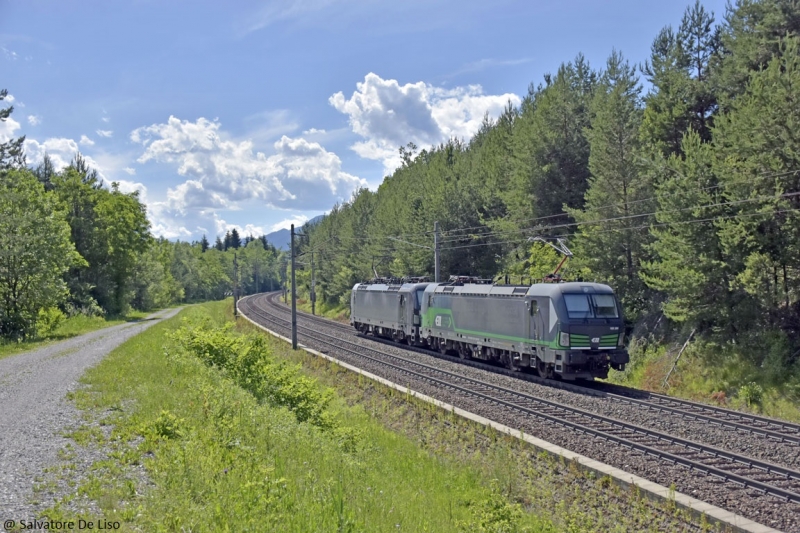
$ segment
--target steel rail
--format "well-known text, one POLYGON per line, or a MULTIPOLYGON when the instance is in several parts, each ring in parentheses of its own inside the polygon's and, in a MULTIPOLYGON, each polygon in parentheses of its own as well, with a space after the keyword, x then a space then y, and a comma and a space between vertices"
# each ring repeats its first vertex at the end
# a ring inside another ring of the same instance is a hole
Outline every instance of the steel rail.
MULTIPOLYGON (((691 420, 699 420, 725 428, 733 429, 781 442, 800 444, 800 425, 752 414, 671 397, 659 394, 601 382, 589 386, 565 383, 527 374, 522 374, 477 361, 448 356, 436 351, 409 345, 401 345, 390 340, 377 337, 370 337, 357 333, 358 337, 436 357, 445 360, 456 361, 477 368, 539 384, 579 393, 592 393, 599 397, 608 397, 647 409, 675 414, 691 420), (703 414, 687 410, 693 409, 712 414, 703 414), (665 405, 659 402, 685 407, 684 408, 665 405), (779 428, 778 430, 765 428, 764 425, 779 428), (637 398, 633 395, 645 395, 647 398, 637 398), (748 425, 746 421, 757 424, 759 426, 748 425), (611 392, 620 389, 626 392, 611 392)), ((307 313, 302 313, 308 320, 354 333, 353 327, 307 313)), ((276 308, 275 301, 269 301, 276 308)))
MULTIPOLYGON (((553 402, 456 374, 398 356, 381 352, 304 326, 299 327, 334 340, 325 340, 306 333, 304 335, 309 338, 364 359, 434 384, 469 394, 490 402, 507 407, 579 432, 597 437, 666 461, 686 467, 727 481, 790 501, 800 503, 800 494, 769 483, 757 480, 669 452, 623 437, 543 412, 532 407, 538 406, 590 420, 594 422, 607 425, 613 429, 627 431, 639 436, 684 447, 691 453, 700 452, 712 458, 728 460, 734 468, 742 466, 781 477, 785 480, 800 481, 800 472, 769 463, 727 452, 714 447, 671 436, 639 426, 553 402), (349 348, 335 345, 333 341, 354 346, 362 350, 378 353, 381 357, 403 362, 403 366, 363 354, 349 348), (421 369, 428 374, 410 369, 408 365, 421 369), (449 381, 429 374, 444 375, 449 381)), ((282 318, 262 313, 248 300, 247 305, 253 314, 277 324, 287 321, 282 318)))

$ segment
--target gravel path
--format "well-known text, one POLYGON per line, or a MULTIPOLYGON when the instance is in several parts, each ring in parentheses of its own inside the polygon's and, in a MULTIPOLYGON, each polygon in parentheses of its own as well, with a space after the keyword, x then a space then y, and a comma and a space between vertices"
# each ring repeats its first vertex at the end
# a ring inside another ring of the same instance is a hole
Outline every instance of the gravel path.
POLYGON ((52 505, 53 501, 36 504, 31 502, 36 477, 42 475, 46 468, 58 464, 58 452, 71 441, 62 435, 79 424, 78 412, 66 399, 67 393, 79 387, 77 381, 88 368, 95 365, 120 344, 164 319, 174 316, 180 309, 169 309, 153 314, 141 322, 123 324, 96 331, 33 351, 19 354, 0 360, 0 519, 33 520, 40 509, 52 505))

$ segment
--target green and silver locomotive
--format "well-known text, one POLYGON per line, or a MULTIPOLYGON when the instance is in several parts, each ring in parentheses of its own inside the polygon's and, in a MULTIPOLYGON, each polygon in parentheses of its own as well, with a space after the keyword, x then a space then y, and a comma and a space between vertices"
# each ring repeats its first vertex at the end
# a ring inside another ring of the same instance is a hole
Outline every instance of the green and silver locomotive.
POLYGON ((473 284, 438 284, 426 286, 421 303, 421 335, 432 348, 445 352, 454 351, 461 356, 497 361, 512 369, 529 368, 536 370, 542 377, 573 379, 607 378, 609 367, 622 371, 630 359, 623 346, 624 322, 621 307, 609 286, 595 283, 570 282, 566 283, 544 283, 518 287, 512 286, 473 284))
POLYGON ((528 286, 518 286, 452 282, 448 283, 381 284, 356 284, 351 295, 351 323, 361 332, 427 347, 445 353, 455 353, 464 358, 472 358, 498 362, 513 370, 528 368, 547 378, 580 379, 606 378, 610 367, 622 371, 630 359, 623 345, 624 323, 621 307, 611 288, 603 284, 579 282, 541 283, 528 286))

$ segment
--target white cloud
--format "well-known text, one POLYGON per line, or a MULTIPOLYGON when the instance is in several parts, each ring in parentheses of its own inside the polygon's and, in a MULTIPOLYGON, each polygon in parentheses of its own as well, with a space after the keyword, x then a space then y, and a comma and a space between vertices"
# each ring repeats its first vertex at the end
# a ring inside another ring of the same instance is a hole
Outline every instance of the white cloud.
POLYGON ((363 158, 382 161, 388 174, 400 165, 399 147, 411 142, 421 147, 434 145, 455 137, 467 140, 477 132, 486 112, 492 117, 499 116, 509 101, 516 106, 521 102, 520 97, 512 93, 500 95, 484 95, 481 86, 477 85, 447 89, 435 87, 423 82, 409 83, 401 86, 396 80, 385 80, 373 73, 368 73, 363 82, 357 83, 357 89, 348 100, 341 91, 328 98, 334 108, 348 116, 352 131, 366 139, 350 147, 363 158))
POLYGON ((18 55, 17 53, 4 47, 0 47, 4 53, 5 57, 11 60, 17 60, 19 56, 18 55))
POLYGON ((113 136, 113 131, 111 130, 101 130, 99 128, 96 132, 98 136, 106 138, 109 138, 113 136))
POLYGON ((302 132, 304 135, 325 134, 327 130, 323 129, 311 128, 302 132))
POLYGON ((299 214, 289 218, 285 219, 271 226, 271 227, 268 233, 274 232, 283 229, 290 229, 291 225, 294 224, 296 228, 302 227, 309 219, 306 215, 299 214))
POLYGON ((81 135, 81 137, 79 143, 82 145, 88 146, 92 146, 96 143, 94 141, 85 135, 81 135))
POLYGON ((292 19, 320 11, 330 5, 336 3, 337 0, 275 0, 268 3, 258 12, 248 16, 248 21, 242 31, 243 35, 259 30, 279 21, 292 19))
POLYGON ((127 194, 135 192, 139 192, 139 199, 144 202, 147 197, 147 187, 142 183, 138 182, 134 182, 126 180, 115 180, 116 183, 118 183, 120 191, 127 194))
POLYGON ((243 227, 239 225, 227 223, 227 222, 218 216, 214 216, 214 220, 216 231, 216 235, 223 236, 229 231, 236 229, 242 239, 250 234, 255 237, 266 234, 263 227, 251 224, 247 224, 243 227))
MULTIPOLYGON (((74 140, 69 138, 49 138, 42 142, 28 138, 25 142, 25 151, 29 165, 37 165, 42 162, 45 152, 49 156, 56 170, 60 170, 68 166, 74 157, 79 151, 78 143, 74 140)), ((97 169, 100 176, 103 177, 100 167, 94 159, 88 156, 82 154, 89 167, 97 169)))
POLYGON ((15 101, 15 97, 11 94, 9 92, 3 99, 9 103, 13 103, 15 101))
POLYGON ((28 115, 27 120, 28 122, 31 126, 35 126, 41 123, 41 117, 34 115, 28 115))
POLYGON ((100 119, 105 123, 109 123, 110 122, 110 118, 105 116, 100 119))
POLYGON ((15 132, 20 129, 20 124, 12 118, 10 117, 4 121, 0 121, 0 143, 4 143, 9 141, 9 140, 17 138, 18 136, 15 132))
POLYGON ((131 167, 126 167, 122 169, 124 170, 123 171, 130 175, 135 175, 136 173, 136 169, 131 167))
POLYGON ((355 188, 366 185, 365 181, 342 171, 339 157, 323 148, 320 144, 303 139, 284 136, 273 145, 275 153, 270 156, 254 151, 252 140, 239 141, 230 139, 221 129, 220 123, 201 118, 194 122, 184 121, 172 116, 166 123, 135 129, 130 136, 132 141, 143 145, 146 149, 137 162, 144 163, 152 161, 176 165, 178 174, 189 178, 184 189, 175 188, 175 206, 179 204, 177 196, 203 191, 207 202, 203 207, 217 207, 220 201, 231 208, 241 201, 259 200, 271 206, 325 209, 335 202, 347 199, 355 188))

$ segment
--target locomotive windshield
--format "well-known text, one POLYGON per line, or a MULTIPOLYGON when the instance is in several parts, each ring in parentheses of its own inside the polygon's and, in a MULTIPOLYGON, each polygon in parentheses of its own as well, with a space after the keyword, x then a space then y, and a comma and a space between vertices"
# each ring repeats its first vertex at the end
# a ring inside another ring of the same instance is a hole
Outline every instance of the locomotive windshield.
POLYGON ((615 297, 610 294, 564 294, 565 303, 567 308, 569 318, 617 318, 619 316, 615 297))

